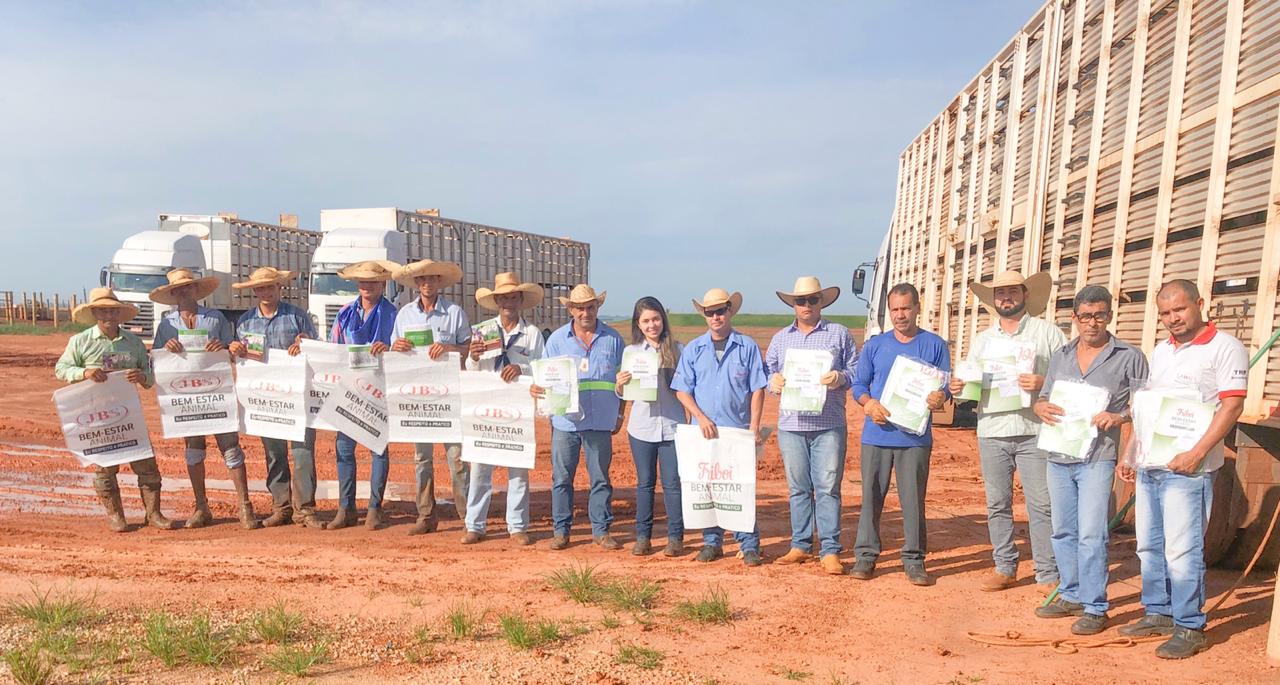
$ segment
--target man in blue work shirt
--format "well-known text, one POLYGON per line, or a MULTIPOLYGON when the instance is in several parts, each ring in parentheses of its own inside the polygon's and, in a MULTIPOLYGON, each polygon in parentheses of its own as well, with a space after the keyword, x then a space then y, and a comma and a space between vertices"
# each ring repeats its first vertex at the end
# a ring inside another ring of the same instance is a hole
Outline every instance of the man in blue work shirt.
MULTIPOLYGON (((693 305, 706 319, 709 331, 689 343, 682 353, 671 387, 706 439, 717 439, 717 426, 751 430, 758 445, 762 442, 760 424, 767 380, 759 347, 752 339, 735 331, 731 324, 732 317, 741 307, 742 293, 729 294, 725 289, 713 288, 706 293, 701 301, 694 300, 693 305)), ((762 565, 758 528, 748 532, 735 532, 745 566, 752 567, 762 565)), ((703 530, 704 545, 696 560, 708 563, 722 556, 723 530, 717 526, 703 530)))
MULTIPOLYGON (((430 359, 435 360, 452 351, 464 356, 468 354, 471 337, 471 327, 467 315, 460 306, 444 297, 441 291, 460 282, 463 274, 460 265, 427 259, 407 265, 396 272, 394 279, 403 286, 418 291, 419 297, 399 309, 393 329, 391 351, 396 352, 409 352, 416 346, 414 340, 426 342, 430 359)), ((417 521, 407 534, 419 535, 435 531, 437 526, 434 480, 434 443, 415 444, 417 521)), ((445 443, 444 449, 451 475, 454 505, 459 520, 463 518, 469 482, 469 467, 461 459, 461 443, 445 443)))
MULTIPOLYGON (((546 341, 544 358, 571 356, 577 368, 580 415, 551 417, 553 485, 552 494, 553 536, 550 548, 558 551, 567 547, 572 519, 574 494, 573 481, 581 454, 584 450, 591 483, 588 509, 594 543, 607 550, 616 550, 622 546, 608 533, 613 517, 611 505, 612 489, 609 473, 612 455, 612 436, 622 425, 622 402, 615 393, 614 381, 620 365, 624 342, 616 330, 598 321, 599 308, 605 300, 607 292, 597 294, 588 284, 577 284, 567 297, 558 298, 569 310, 572 321, 553 332, 546 341)), ((530 393, 536 398, 543 397, 545 389, 533 384, 530 393)))

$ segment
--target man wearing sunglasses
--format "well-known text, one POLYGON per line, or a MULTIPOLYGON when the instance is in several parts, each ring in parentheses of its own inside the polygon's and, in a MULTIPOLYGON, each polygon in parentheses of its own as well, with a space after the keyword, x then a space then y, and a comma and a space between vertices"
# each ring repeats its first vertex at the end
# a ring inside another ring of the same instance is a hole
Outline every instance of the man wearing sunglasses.
MULTIPOLYGON (((763 411, 764 392, 767 382, 759 346, 750 338, 734 330, 731 325, 732 317, 741 308, 742 296, 738 291, 731 295, 724 289, 714 288, 692 304, 707 320, 708 332, 694 339, 684 348, 671 387, 707 440, 718 438, 717 426, 751 430, 758 446, 762 441, 760 423, 763 411)), ((734 537, 739 543, 744 565, 754 567, 762 564, 758 528, 748 532, 735 532, 734 537)), ((709 562, 722 557, 723 529, 716 527, 703 530, 704 545, 697 556, 699 562, 709 562)))
POLYGON ((1083 383, 1106 391, 1110 396, 1105 410, 1091 417, 1090 423, 1098 432, 1085 453, 1070 455, 1048 452, 1047 475, 1052 512, 1052 542, 1060 578, 1059 595, 1052 603, 1037 607, 1035 614, 1043 618, 1078 617, 1070 629, 1077 636, 1101 633, 1107 625, 1108 541, 1108 512, 1120 438, 1120 426, 1132 420, 1128 409, 1132 382, 1148 378, 1148 362, 1140 350, 1108 333, 1107 326, 1112 317, 1112 295, 1102 286, 1086 286, 1074 297, 1072 318, 1079 336, 1052 355, 1043 387, 1033 408, 1039 419, 1049 426, 1060 423, 1068 411, 1050 401, 1055 384, 1065 382, 1083 383))
POLYGON ((826 390, 821 410, 813 412, 779 411, 778 441, 789 489, 789 507, 792 532, 791 549, 774 563, 786 565, 806 563, 812 559, 815 520, 820 543, 820 561, 823 572, 841 576, 845 571, 838 557, 842 549, 840 542, 841 485, 847 449, 847 429, 844 389, 853 382, 858 350, 847 327, 822 319, 822 311, 839 297, 839 287, 823 288, 816 277, 805 276, 796 280, 792 292, 776 292, 777 296, 794 310, 796 320, 773 336, 764 359, 771 394, 780 395, 786 384, 783 373, 789 350, 813 350, 830 352, 833 366, 819 380, 826 390))

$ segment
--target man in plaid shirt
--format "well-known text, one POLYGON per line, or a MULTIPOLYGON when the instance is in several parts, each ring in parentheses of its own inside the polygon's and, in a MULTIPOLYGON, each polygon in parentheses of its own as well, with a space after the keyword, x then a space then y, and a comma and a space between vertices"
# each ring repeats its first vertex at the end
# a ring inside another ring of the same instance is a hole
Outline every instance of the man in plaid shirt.
POLYGON ((822 311, 839 297, 838 287, 822 288, 817 277, 806 276, 797 280, 791 293, 777 292, 779 298, 794 309, 796 320, 775 334, 767 350, 765 361, 766 373, 770 374, 769 391, 781 395, 787 382, 783 372, 788 350, 814 350, 830 352, 833 366, 819 379, 826 393, 820 411, 804 412, 779 410, 778 442, 788 483, 792 532, 791 550, 775 562, 783 565, 804 563, 811 560, 815 522, 820 540, 820 560, 824 573, 842 575, 845 569, 837 557, 842 550, 840 542, 841 481, 844 469, 847 444, 845 409, 845 389, 852 384, 857 358, 856 346, 847 327, 822 319, 822 311))

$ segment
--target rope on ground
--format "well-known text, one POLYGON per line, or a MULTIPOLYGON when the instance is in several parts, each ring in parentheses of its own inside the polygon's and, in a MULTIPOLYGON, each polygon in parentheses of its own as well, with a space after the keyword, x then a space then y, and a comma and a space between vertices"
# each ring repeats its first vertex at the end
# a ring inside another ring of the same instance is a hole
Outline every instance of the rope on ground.
POLYGON ((1002 634, 967 632, 966 637, 975 642, 992 646, 1011 647, 1032 647, 1049 646, 1058 654, 1074 654, 1084 649, 1111 647, 1131 647, 1141 643, 1168 640, 1167 636, 1126 637, 1122 636, 1097 639, 1088 639, 1079 637, 1057 638, 1038 638, 1028 637, 1017 631, 1010 630, 1002 634))

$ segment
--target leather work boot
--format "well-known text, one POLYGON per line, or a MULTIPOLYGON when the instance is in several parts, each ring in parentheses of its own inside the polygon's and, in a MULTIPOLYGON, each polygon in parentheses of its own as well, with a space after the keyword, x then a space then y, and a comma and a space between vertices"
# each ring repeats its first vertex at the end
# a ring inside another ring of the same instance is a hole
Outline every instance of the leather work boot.
POLYGON ((1172 635, 1174 631, 1174 623, 1172 617, 1158 614, 1146 614, 1136 622, 1123 626, 1117 631, 1120 635, 1128 637, 1141 637, 1161 635, 1172 635))
POLYGON ((1074 622, 1071 627, 1071 632, 1076 635, 1094 635, 1104 631, 1108 622, 1108 617, 1104 614, 1100 615, 1085 612, 1083 616, 1074 622))
POLYGON ((602 534, 604 535, 596 536, 593 540, 593 542, 604 550, 611 551, 621 549, 622 545, 615 540, 609 533, 602 534))
POLYGON ((354 526, 358 525, 358 515, 355 509, 350 509, 343 507, 338 509, 336 517, 325 525, 326 530, 335 530, 354 526))
POLYGON ((258 529, 261 525, 253 510, 249 494, 247 479, 247 472, 244 464, 231 470, 232 479, 239 503, 239 519, 243 528, 249 530, 258 529))
POLYGON ((1001 591, 1014 586, 1016 579, 1016 575, 1006 575, 993 570, 981 580, 978 589, 985 592, 990 592, 1001 591))
POLYGON ((108 515, 108 527, 113 532, 121 533, 128 531, 128 525, 124 515, 119 488, 113 483, 114 487, 107 490, 99 490, 98 495, 101 502, 108 515))
POLYGON ((706 563, 719 559, 723 556, 723 552, 721 546, 709 545, 704 545, 701 549, 696 557, 696 561, 706 563))
POLYGON ((366 515, 365 524, 366 529, 371 530, 379 530, 386 526, 385 519, 380 508, 369 508, 366 515))
POLYGON ((806 563, 814 559, 811 554, 795 548, 791 548, 788 552, 774 561, 773 563, 781 565, 793 565, 806 563))
POLYGON ((684 544, 682 538, 669 538, 666 546, 663 551, 664 556, 671 557, 677 557, 684 553, 684 544))
POLYGON ((485 534, 477 531, 472 531, 468 530, 461 539, 460 543, 464 545, 470 545, 478 543, 484 539, 485 534))
POLYGON ((561 550, 566 549, 569 543, 569 537, 567 534, 563 535, 557 534, 552 536, 552 540, 549 544, 549 549, 554 550, 561 550))
POLYGON ((936 579, 926 571, 923 563, 912 563, 904 566, 904 572, 908 581, 913 585, 925 587, 935 585, 936 579))
POLYGON ((293 523, 307 528, 324 529, 325 525, 316 515, 314 509, 308 508, 304 508, 296 511, 293 516, 293 523))
MULTIPOLYGON (((821 556, 820 563, 823 572, 829 575, 843 575, 845 572, 844 566, 836 554, 829 554, 821 556)), ((780 560, 777 560, 773 563, 779 563, 780 560)))
POLYGON ((751 567, 757 567, 763 565, 763 559, 759 551, 752 551, 742 552, 741 556, 744 566, 751 567))
POLYGON ((646 556, 652 553, 653 550, 650 538, 644 537, 646 538, 637 538, 633 546, 632 554, 636 556, 646 556))
POLYGON ((1085 615, 1083 604, 1068 601, 1058 597, 1053 601, 1046 605, 1036 607, 1035 614, 1039 618, 1053 619, 1071 617, 1080 617, 1085 615))
POLYGON ((284 508, 274 508, 271 515, 261 521, 262 526, 269 528, 285 525, 294 521, 294 514, 289 506, 284 508))
POLYGON ((1171 638, 1159 646, 1155 651, 1156 656, 1165 659, 1184 659, 1192 656, 1208 648, 1207 641, 1204 631, 1178 626, 1174 630, 1171 638))
POLYGON ((176 528, 177 524, 163 515, 160 506, 160 489, 156 487, 140 488, 146 514, 146 521, 149 526, 164 530, 171 530, 176 528))
POLYGON ((521 532, 512 533, 510 536, 510 540, 513 545, 520 546, 527 546, 533 544, 534 541, 530 535, 526 532, 521 531, 521 532))
POLYGON ((416 521, 407 534, 412 536, 417 535, 421 535, 437 531, 437 522, 434 516, 420 517, 416 521))
POLYGON ((873 577, 875 569, 875 561, 868 559, 858 559, 851 568, 847 572, 850 577, 860 580, 868 580, 873 577))

